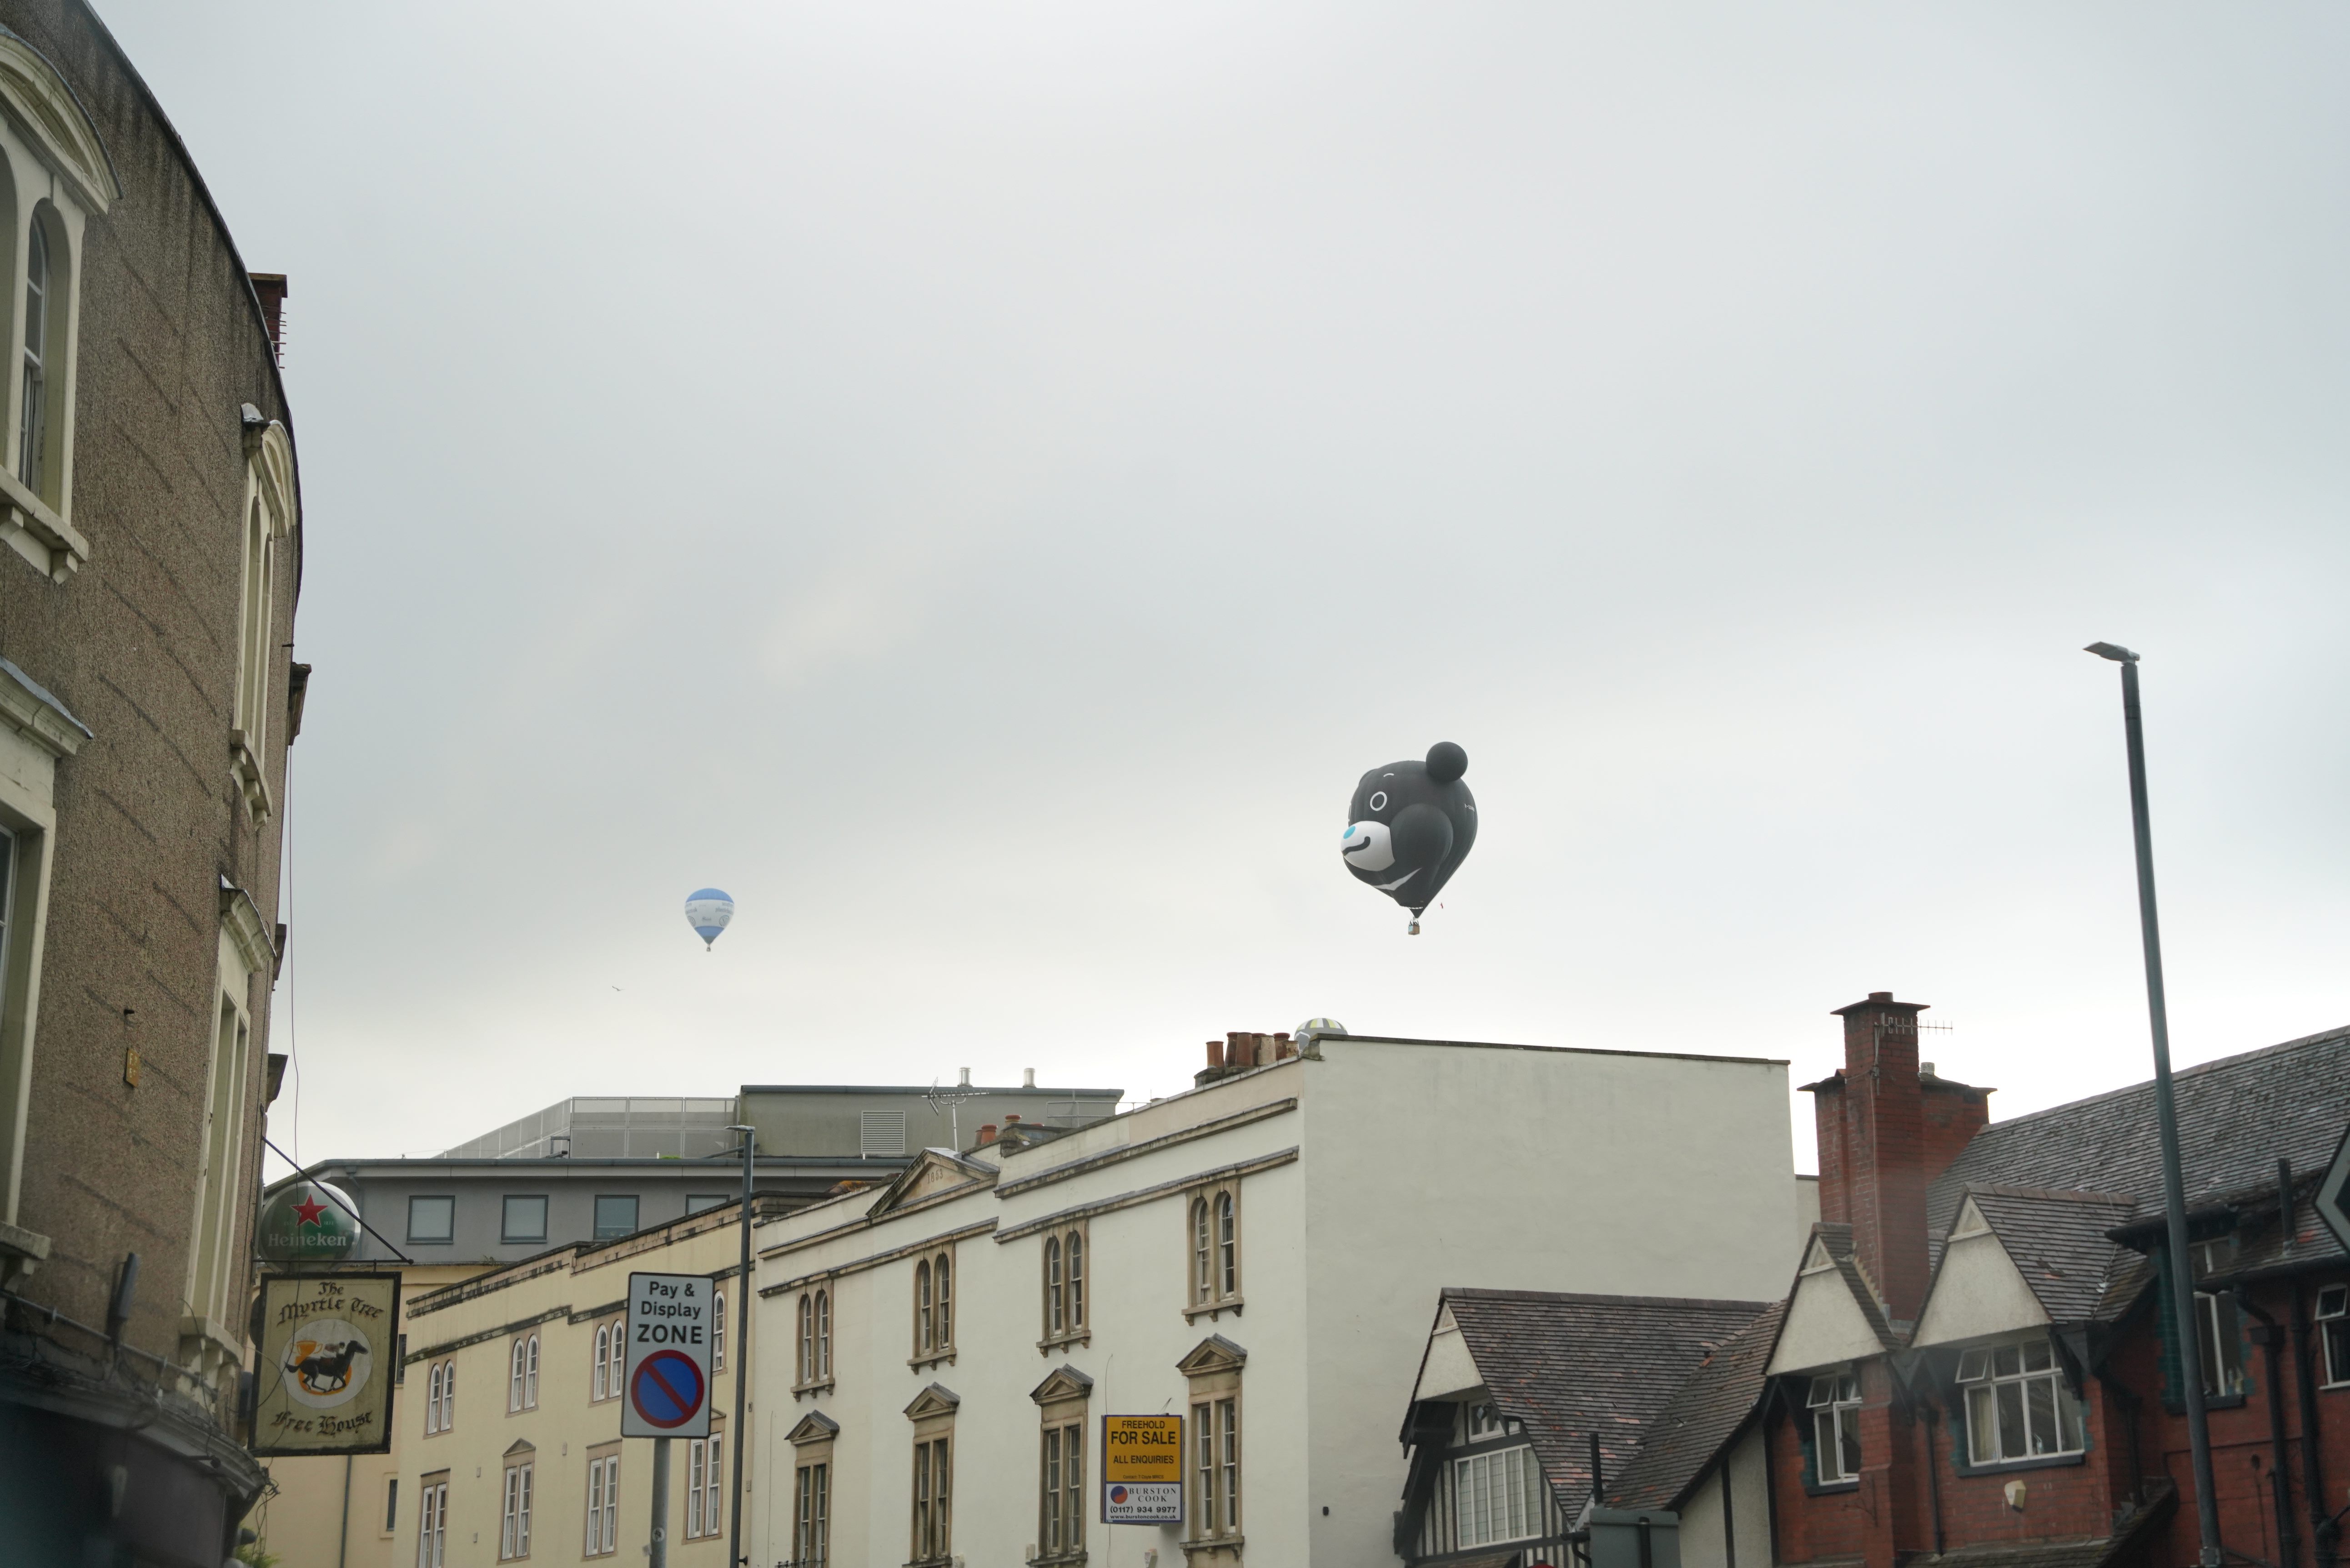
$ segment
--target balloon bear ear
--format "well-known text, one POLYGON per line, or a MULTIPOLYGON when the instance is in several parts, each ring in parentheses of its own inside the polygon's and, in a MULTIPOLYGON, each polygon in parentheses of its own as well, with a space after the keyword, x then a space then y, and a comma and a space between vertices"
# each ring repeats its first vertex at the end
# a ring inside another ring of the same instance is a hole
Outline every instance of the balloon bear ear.
POLYGON ((1464 776, 1468 759, 1463 748, 1454 742, 1443 742, 1431 746, 1426 756, 1426 764, 1430 780, 1440 784, 1449 784, 1464 776))

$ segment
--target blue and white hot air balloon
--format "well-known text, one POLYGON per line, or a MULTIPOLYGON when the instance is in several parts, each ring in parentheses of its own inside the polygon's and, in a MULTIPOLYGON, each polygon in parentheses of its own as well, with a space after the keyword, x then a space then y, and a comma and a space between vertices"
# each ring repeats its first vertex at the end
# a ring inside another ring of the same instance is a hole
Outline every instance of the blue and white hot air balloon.
POLYGON ((691 893, 685 904, 685 915, 693 929, 705 941, 705 951, 710 950, 716 939, 726 929, 733 916, 735 906, 730 895, 715 888, 705 888, 691 893))

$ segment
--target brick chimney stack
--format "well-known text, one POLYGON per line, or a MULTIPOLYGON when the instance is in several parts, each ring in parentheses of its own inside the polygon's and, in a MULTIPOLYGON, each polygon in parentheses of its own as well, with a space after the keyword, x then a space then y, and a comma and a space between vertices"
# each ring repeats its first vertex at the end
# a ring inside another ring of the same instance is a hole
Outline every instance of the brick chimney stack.
POLYGON ((1918 1016, 1927 1005, 1897 1002, 1888 992, 1834 1011, 1845 1020, 1846 1061, 1838 1093, 1815 1096, 1815 1112, 1821 1127, 1822 1217, 1843 1219, 1853 1226, 1856 1252, 1865 1272, 1883 1295, 1887 1316, 1904 1326, 1915 1321, 1928 1285, 1925 1131, 1919 1069, 1918 1016), (1830 1215, 1832 1158, 1836 1175, 1834 1198, 1840 1213, 1830 1215))
POLYGON ((282 366, 283 360, 282 321, 283 305, 288 292, 286 275, 253 273, 248 275, 264 311, 267 333, 282 366))

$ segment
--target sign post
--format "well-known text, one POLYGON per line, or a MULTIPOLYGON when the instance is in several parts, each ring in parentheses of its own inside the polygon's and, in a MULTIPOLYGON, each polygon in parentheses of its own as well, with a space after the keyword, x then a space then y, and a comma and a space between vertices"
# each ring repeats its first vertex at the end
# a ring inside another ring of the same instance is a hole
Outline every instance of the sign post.
POLYGON ((1103 1417, 1101 1520, 1106 1524, 1144 1523, 1149 1524, 1181 1523, 1183 1516, 1183 1416, 1171 1414, 1107 1416, 1103 1417))
POLYGON ((667 1568, 667 1524, 670 1460, 668 1443, 672 1437, 705 1438, 709 1435, 712 1282, 707 1276, 638 1272, 629 1274, 621 1437, 655 1439, 650 1557, 652 1568, 667 1568))

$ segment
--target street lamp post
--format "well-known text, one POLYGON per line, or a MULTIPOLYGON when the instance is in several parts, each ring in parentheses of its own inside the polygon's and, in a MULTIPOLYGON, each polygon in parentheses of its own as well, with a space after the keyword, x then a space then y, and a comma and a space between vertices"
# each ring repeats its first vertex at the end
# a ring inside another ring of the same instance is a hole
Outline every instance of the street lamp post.
POLYGON ((2194 1276, 2189 1245, 2180 1148, 2175 1108, 2153 869, 2137 653, 2112 643, 2097 642, 2085 649, 2120 665, 2144 957, 2154 1061, 2157 1116, 2162 1159, 2176 1346, 2189 1429, 2202 1568, 2220 1568, 2222 1559, 2195 1307, 2194 1276))
POLYGON ((729 1568, 738 1568, 746 1561, 742 1551, 744 1447, 747 1435, 746 1412, 750 1373, 749 1345, 753 1302, 752 1233, 754 1185, 755 1127, 739 1124, 725 1129, 742 1134, 743 1185, 739 1220, 740 1257, 734 1320, 732 1325, 733 1344, 734 1412, 732 1462, 729 1568))

